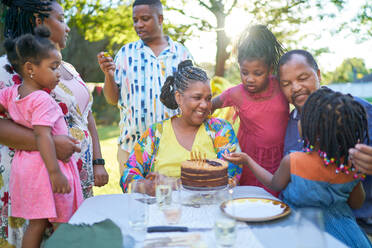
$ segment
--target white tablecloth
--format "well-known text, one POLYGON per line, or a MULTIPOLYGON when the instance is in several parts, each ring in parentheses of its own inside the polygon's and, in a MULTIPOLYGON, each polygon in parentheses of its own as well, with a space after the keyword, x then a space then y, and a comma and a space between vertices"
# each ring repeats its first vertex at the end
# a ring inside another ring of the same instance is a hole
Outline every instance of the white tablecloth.
MULTIPOLYGON (((237 226, 237 239, 234 247, 255 247, 259 248, 264 247, 296 247, 296 228, 293 212, 287 217, 274 221, 255 224, 247 224, 243 222, 239 222, 237 226)), ((126 208, 127 194, 117 194, 115 195, 102 195, 87 199, 83 203, 77 211, 72 217, 69 223, 74 224, 93 224, 108 218, 114 221, 125 233, 124 229, 128 224, 127 215, 131 213, 126 208)), ((203 205, 198 208, 182 206, 182 215, 179 226, 196 227, 212 227, 216 216, 223 215, 217 205, 203 205)), ((277 199, 261 188, 250 186, 239 186, 234 189, 234 198, 247 197, 260 197, 277 199)), ((149 207, 150 212, 149 226, 162 225, 166 225, 164 217, 161 211, 159 211, 157 205, 154 204, 149 207)), ((200 232, 203 242, 209 247, 216 247, 213 230, 200 232)), ((336 248, 337 247, 346 247, 339 241, 328 234, 324 233, 328 247, 336 248)), ((146 238, 162 236, 188 235, 184 233, 157 233, 153 234, 147 234, 146 238)), ((315 245, 318 242, 314 240, 315 245)))

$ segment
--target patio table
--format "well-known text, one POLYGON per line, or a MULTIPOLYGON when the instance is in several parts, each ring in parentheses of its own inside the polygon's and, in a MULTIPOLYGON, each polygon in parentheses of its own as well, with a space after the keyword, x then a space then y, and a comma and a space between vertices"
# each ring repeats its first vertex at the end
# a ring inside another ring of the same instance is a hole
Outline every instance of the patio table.
MULTIPOLYGON (((237 238, 234 247, 238 248, 243 247, 296 247, 296 221, 293 209, 290 215, 273 221, 258 223, 252 223, 238 222, 237 227, 237 238)), ((74 224, 92 224, 102 221, 106 219, 110 219, 118 225, 125 235, 128 224, 127 216, 131 211, 126 209, 128 199, 127 194, 113 194, 111 195, 101 195, 86 199, 70 220, 69 223, 74 224)), ((204 227, 213 229, 207 231, 198 232, 207 247, 216 247, 213 228, 214 220, 217 216, 223 214, 216 203, 208 205, 201 205, 200 207, 182 206, 182 216, 180 222, 177 226, 185 226, 191 228, 197 228, 204 227)), ((279 200, 261 188, 252 186, 239 186, 234 188, 233 198, 252 197, 267 198, 277 200, 279 200)), ((155 203, 149 206, 149 217, 148 226, 166 225, 165 218, 155 203)), ((337 248, 338 247, 346 247, 344 244, 327 233, 324 232, 327 247, 337 248)), ((173 233, 146 233, 146 239, 157 237, 187 235, 191 233, 173 233)), ((317 245, 317 240, 314 240, 314 244, 317 245)))

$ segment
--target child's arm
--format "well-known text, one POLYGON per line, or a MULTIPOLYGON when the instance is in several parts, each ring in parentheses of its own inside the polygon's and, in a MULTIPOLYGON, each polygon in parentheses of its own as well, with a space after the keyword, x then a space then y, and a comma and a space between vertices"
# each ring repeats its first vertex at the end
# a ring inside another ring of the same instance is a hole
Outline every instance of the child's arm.
POLYGON ((365 198, 365 192, 364 190, 361 182, 359 182, 354 188, 350 194, 347 203, 348 201, 348 205, 353 209, 359 209, 363 205, 365 198))
MULTIPOLYGON (((91 112, 89 112, 88 119, 88 128, 92 139, 93 147, 93 160, 95 159, 102 158, 101 150, 98 135, 94 118, 91 112)), ((94 180, 95 186, 104 186, 108 181, 109 177, 105 169, 104 165, 100 165, 96 164, 98 165, 93 165, 94 175, 94 180)))
POLYGON ((5 107, 4 106, 0 104, 0 113, 5 113, 6 111, 5 107))
POLYGON ((281 191, 287 186, 290 181, 290 162, 289 155, 285 156, 282 160, 279 167, 273 176, 269 171, 268 171, 255 162, 252 158, 245 153, 240 152, 238 153, 233 153, 225 155, 224 154, 224 158, 229 161, 236 164, 243 164, 248 167, 253 173, 259 181, 272 190, 277 191, 281 191))
POLYGON ((53 193, 70 193, 71 189, 67 179, 64 175, 60 170, 57 160, 55 148, 51 132, 51 128, 47 126, 43 126, 35 125, 33 127, 37 145, 38 149, 39 150, 48 172, 52 186, 53 193))
POLYGON ((219 96, 214 97, 212 100, 212 108, 211 113, 212 113, 217 109, 221 108, 223 106, 223 102, 219 94, 219 96))

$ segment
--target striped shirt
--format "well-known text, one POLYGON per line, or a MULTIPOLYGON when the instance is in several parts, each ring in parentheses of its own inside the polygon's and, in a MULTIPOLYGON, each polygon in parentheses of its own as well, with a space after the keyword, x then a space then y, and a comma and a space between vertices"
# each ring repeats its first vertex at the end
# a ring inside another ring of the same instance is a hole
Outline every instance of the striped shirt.
POLYGON ((167 37, 168 41, 168 46, 156 57, 150 47, 146 46, 141 39, 135 42, 127 44, 120 49, 115 58, 116 69, 115 72, 115 80, 119 88, 119 97, 118 106, 120 110, 120 134, 118 142, 123 150, 130 152, 141 135, 152 124, 163 120, 175 114, 176 112, 167 108, 161 103, 160 98, 161 88, 167 77, 173 74, 177 69, 178 64, 182 61, 191 58, 189 51, 182 45, 167 37))

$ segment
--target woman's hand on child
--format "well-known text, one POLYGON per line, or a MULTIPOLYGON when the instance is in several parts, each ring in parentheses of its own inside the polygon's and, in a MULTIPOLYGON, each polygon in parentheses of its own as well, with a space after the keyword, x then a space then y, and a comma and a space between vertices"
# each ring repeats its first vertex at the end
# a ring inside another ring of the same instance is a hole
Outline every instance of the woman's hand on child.
POLYGON ((71 191, 71 189, 69 183, 67 179, 62 172, 59 171, 59 172, 50 173, 49 175, 52 186, 53 193, 59 193, 63 194, 70 193, 71 191))
POLYGON ((72 154, 76 152, 80 152, 81 150, 79 146, 79 141, 73 138, 66 135, 56 135, 58 136, 53 136, 53 141, 54 141, 57 158, 57 159, 62 161, 66 163, 67 161, 68 163, 72 154))
POLYGON ((240 152, 233 152, 235 153, 231 153, 227 154, 227 153, 222 154, 223 158, 228 161, 234 164, 248 164, 249 158, 249 157, 246 153, 240 152))
POLYGON ((95 165, 93 166, 94 174, 94 185, 99 187, 103 186, 107 184, 109 179, 109 176, 106 170, 105 169, 104 165, 95 165))

